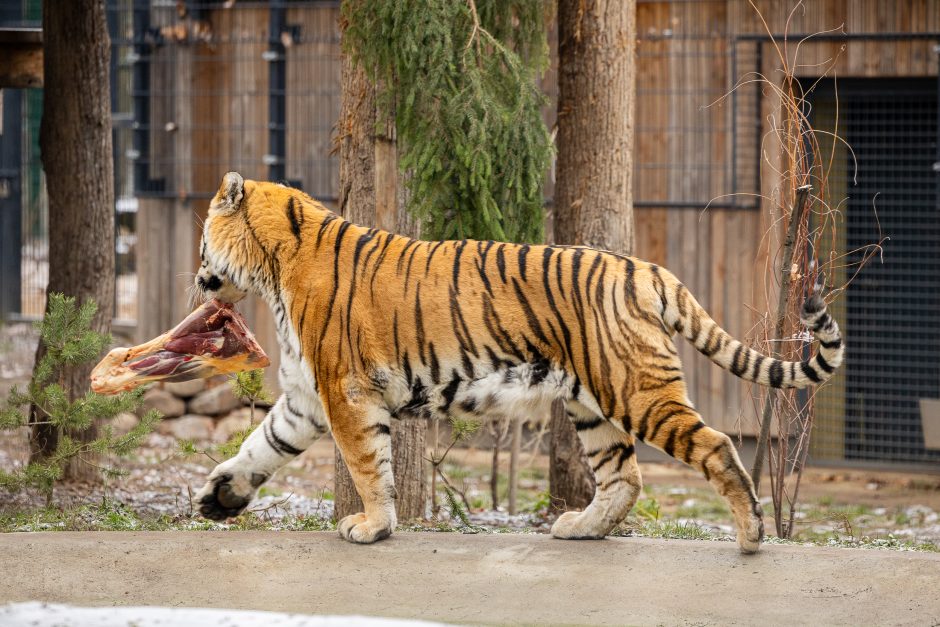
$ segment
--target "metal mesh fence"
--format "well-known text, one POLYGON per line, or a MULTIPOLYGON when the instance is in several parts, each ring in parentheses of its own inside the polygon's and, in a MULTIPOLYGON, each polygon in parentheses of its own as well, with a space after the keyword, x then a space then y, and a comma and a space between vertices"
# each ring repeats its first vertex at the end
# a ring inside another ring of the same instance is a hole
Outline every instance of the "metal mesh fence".
MULTIPOLYGON (((847 355, 841 380, 818 396, 815 457, 873 461, 937 463, 940 459, 940 448, 928 448, 923 435, 920 399, 940 399, 940 328, 936 325, 940 309, 940 231, 937 162, 937 83, 935 79, 906 80, 862 79, 839 82, 838 107, 841 134, 854 152, 854 161, 845 148, 837 149, 831 180, 844 189, 848 197, 841 246, 849 264, 860 262, 865 247, 885 237, 883 255, 867 264, 853 280, 836 313, 845 328, 847 355)), ((832 84, 817 88, 813 100, 821 130, 831 130, 836 108, 832 84)))

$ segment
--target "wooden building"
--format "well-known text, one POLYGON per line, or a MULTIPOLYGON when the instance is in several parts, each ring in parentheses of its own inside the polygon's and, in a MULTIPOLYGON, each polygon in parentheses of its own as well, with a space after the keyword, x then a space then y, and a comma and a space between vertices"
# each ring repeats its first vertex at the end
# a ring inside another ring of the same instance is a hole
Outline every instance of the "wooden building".
MULTIPOLYGON (((779 86, 785 61, 807 89, 826 71, 839 82, 821 82, 807 100, 820 128, 842 120, 840 132, 856 150, 858 169, 846 149, 828 144, 835 167, 830 173, 829 195, 850 198, 840 207, 848 222, 836 247, 847 253, 862 242, 877 240, 870 209, 876 202, 885 236, 884 264, 863 272, 835 307, 849 346, 846 369, 819 398, 816 458, 939 463, 940 452, 923 443, 917 399, 940 397, 940 334, 933 294, 940 294, 940 232, 937 225, 937 87, 940 2, 926 0, 753 0, 759 12, 744 0, 637 0, 637 69, 634 197, 638 255, 672 269, 729 333, 746 338, 776 300, 777 254, 782 227, 774 199, 780 187, 780 148, 771 131, 782 115, 774 89, 751 79, 759 75, 779 86), (886 381, 891 393, 873 391, 886 381)), ((331 205, 338 193, 338 161, 331 153, 339 110, 340 57, 337 2, 152 3, 147 0, 123 0, 115 6, 113 34, 117 99, 118 194, 137 199, 138 337, 151 337, 189 311, 186 289, 196 266, 200 219, 224 172, 236 169, 248 178, 287 180, 331 205)), ((748 387, 683 344, 690 395, 709 423, 730 433, 755 434, 757 404, 748 387)), ((249 310, 263 345, 274 345, 269 313, 255 304, 249 310)), ((551 71, 543 80, 551 95, 555 80, 551 71)))

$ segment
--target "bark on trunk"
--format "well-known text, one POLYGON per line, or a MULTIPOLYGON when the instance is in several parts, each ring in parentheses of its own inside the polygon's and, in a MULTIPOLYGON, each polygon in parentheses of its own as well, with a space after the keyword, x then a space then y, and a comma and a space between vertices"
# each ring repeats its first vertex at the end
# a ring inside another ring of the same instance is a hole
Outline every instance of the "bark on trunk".
MULTIPOLYGON (((96 331, 109 333, 113 311, 114 289, 114 211, 112 137, 110 103, 110 45, 104 3, 100 0, 43 0, 44 77, 43 114, 40 132, 40 146, 47 187, 49 211, 49 291, 75 296, 79 303, 92 299, 99 305, 92 326, 96 331)), ((41 460, 55 450, 60 435, 47 425, 35 425, 32 430, 31 449, 32 459, 41 460)), ((87 391, 92 363, 63 371, 58 378, 73 399, 87 391)), ((99 478, 97 468, 75 460, 66 469, 65 478, 73 480, 95 480, 99 478)), ((96 437, 96 427, 70 436, 83 442, 96 437)), ((41 412, 33 406, 30 413, 33 421, 42 420, 41 412)), ((41 346, 37 353, 37 363, 42 351, 41 346)))
MULTIPOLYGON (((558 0, 559 89, 554 238, 557 244, 580 244, 632 255, 634 244, 632 205, 632 161, 635 64, 635 0, 558 0)), ((554 502, 568 508, 583 508, 593 496, 593 476, 586 462, 580 442, 560 403, 553 404, 550 473, 550 489, 554 502)))
MULTIPOLYGON (((340 211, 346 219, 361 225, 371 225, 402 234, 416 236, 416 224, 406 215, 403 188, 398 173, 397 154, 392 121, 386 123, 384 132, 376 133, 377 117, 374 86, 363 72, 345 55, 342 62, 342 102, 339 127, 340 137, 340 211)), ((400 521, 425 517, 426 500, 424 457, 426 452, 426 422, 412 417, 392 420, 392 466, 397 493, 396 510, 400 521)), ((337 518, 362 511, 362 503, 338 449, 335 458, 335 514, 337 518)))

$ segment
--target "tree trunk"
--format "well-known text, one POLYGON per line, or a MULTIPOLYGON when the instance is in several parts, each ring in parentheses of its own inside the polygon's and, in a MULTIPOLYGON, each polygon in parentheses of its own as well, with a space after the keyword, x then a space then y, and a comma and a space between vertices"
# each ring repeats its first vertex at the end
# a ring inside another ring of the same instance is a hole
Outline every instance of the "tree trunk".
MULTIPOLYGON (((374 86, 362 70, 345 55, 342 61, 342 101, 339 127, 340 139, 340 211, 347 220, 363 225, 370 225, 407 235, 417 235, 415 222, 406 215, 404 199, 398 168, 393 120, 386 120, 384 132, 376 133, 377 117, 374 86)), ((421 419, 403 417, 392 421, 392 465, 397 494, 396 507, 399 521, 425 517, 426 502, 424 458, 426 451, 426 422, 421 419)), ((338 449, 335 458, 335 514, 338 519, 346 515, 362 511, 362 503, 338 449)))
MULTIPOLYGON (((99 305, 91 327, 98 332, 109 332, 113 313, 114 289, 114 207, 112 137, 110 102, 110 44, 103 0, 44 0, 42 10, 44 50, 43 114, 40 131, 40 146, 47 187, 49 212, 49 280, 47 292, 59 292, 73 296, 81 303, 90 299, 99 305)), ((55 451, 59 436, 56 429, 36 424, 32 429, 31 450, 33 460, 40 460, 55 451)), ((87 391, 92 363, 61 371, 58 378, 72 399, 87 391)), ((75 460, 66 468, 65 479, 94 480, 100 478, 95 467, 75 460)), ((71 436, 86 442, 97 435, 93 427, 71 436)), ((34 406, 31 411, 32 421, 43 420, 40 410, 34 406)), ((41 346, 37 353, 37 363, 42 351, 41 346)))
MULTIPOLYGON (((632 204, 632 163, 635 66, 635 0, 558 0, 559 91, 555 207, 555 243, 580 244, 632 255, 634 243, 632 204)), ((550 489, 554 502, 568 508, 584 507, 593 496, 593 478, 574 428, 565 415, 562 403, 553 404, 550 473, 550 489)))

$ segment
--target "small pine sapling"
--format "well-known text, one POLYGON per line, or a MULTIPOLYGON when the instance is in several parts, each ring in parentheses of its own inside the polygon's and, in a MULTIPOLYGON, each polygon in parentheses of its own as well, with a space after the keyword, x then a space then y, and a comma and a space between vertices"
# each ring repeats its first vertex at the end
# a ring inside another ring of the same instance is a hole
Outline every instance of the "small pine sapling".
POLYGON ((270 392, 266 387, 264 383, 264 373, 263 369, 256 369, 250 371, 237 373, 230 381, 230 384, 234 393, 240 400, 248 402, 251 410, 250 425, 254 427, 254 414, 256 402, 259 401, 269 403, 274 402, 270 392))
POLYGON ((219 447, 219 451, 226 459, 232 457, 236 454, 245 440, 257 426, 254 421, 256 402, 272 403, 274 399, 264 383, 264 372, 261 368, 249 371, 237 373, 230 381, 234 394, 240 399, 249 403, 250 411, 250 423, 246 429, 236 431, 228 441, 219 447))
POLYGON ((466 526, 470 525, 466 515, 471 506, 465 494, 453 486, 443 471, 442 466, 448 454, 456 444, 468 438, 478 431, 481 425, 479 421, 462 419, 451 417, 450 421, 452 430, 450 443, 443 453, 439 455, 435 451, 428 460, 432 466, 432 482, 431 486, 432 498, 432 510, 436 512, 438 508, 436 501, 437 477, 443 482, 448 504, 452 514, 458 518, 466 526), (462 504, 456 500, 455 494, 460 496, 462 504))
POLYGON ((100 437, 87 442, 81 442, 68 435, 90 428, 95 421, 109 421, 121 413, 136 410, 142 403, 143 389, 106 396, 89 391, 82 397, 70 399, 62 384, 66 369, 97 359, 111 342, 110 335, 91 331, 91 321, 98 307, 90 300, 77 307, 75 298, 52 292, 46 314, 37 326, 45 350, 25 391, 14 387, 0 409, 0 430, 14 430, 32 424, 49 424, 61 430, 57 448, 51 455, 39 461, 33 461, 23 468, 10 471, 0 469, 0 489, 10 492, 18 492, 31 487, 38 490, 51 500, 54 484, 62 477, 65 466, 72 460, 96 466, 106 478, 125 474, 114 466, 98 466, 84 457, 89 454, 126 456, 138 447, 144 437, 153 430, 161 415, 155 410, 148 411, 136 426, 124 435, 116 435, 112 427, 106 423, 102 425, 100 437), (27 408, 32 404, 39 409, 43 421, 30 423, 27 408))
POLYGON ((179 445, 179 452, 186 456, 199 454, 204 455, 217 464, 221 462, 211 453, 215 452, 219 454, 222 460, 234 457, 244 442, 257 426, 254 421, 255 407, 257 402, 272 403, 273 399, 271 392, 267 389, 264 383, 264 373, 262 368, 250 371, 237 373, 230 381, 233 392, 237 398, 248 403, 250 408, 250 422, 247 428, 235 431, 227 441, 217 447, 212 451, 208 449, 201 449, 191 440, 180 440, 179 445))

